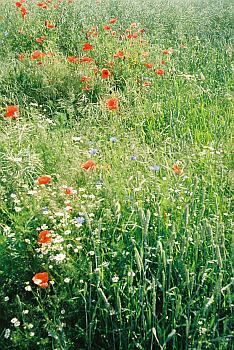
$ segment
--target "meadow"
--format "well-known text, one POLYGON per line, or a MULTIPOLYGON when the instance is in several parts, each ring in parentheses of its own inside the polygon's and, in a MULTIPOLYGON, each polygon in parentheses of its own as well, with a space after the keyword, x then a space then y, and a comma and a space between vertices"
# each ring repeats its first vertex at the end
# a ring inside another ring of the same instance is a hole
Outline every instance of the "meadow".
POLYGON ((234 328, 233 315, 233 237, 232 233, 233 159, 232 151, 233 119, 233 3, 228 0, 80 0, 8 1, 0 0, 0 292, 0 350, 225 350, 233 349, 234 328))

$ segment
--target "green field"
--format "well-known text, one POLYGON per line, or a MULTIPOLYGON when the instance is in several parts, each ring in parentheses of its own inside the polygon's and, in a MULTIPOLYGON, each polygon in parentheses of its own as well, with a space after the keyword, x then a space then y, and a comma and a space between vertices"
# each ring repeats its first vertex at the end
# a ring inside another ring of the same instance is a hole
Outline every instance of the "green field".
POLYGON ((0 0, 0 300, 0 350, 231 350, 234 341, 233 302, 234 297, 232 216, 233 174, 232 138, 233 132, 233 77, 232 72, 234 8, 231 0, 80 0, 8 1, 0 0))

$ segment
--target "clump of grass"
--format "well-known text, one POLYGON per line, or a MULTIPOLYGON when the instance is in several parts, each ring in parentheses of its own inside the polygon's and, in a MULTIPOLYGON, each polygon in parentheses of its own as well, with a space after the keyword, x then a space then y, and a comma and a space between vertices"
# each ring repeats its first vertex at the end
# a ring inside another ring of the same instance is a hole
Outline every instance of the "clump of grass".
POLYGON ((0 346, 2 350, 13 349, 70 350, 77 349, 201 349, 230 349, 233 341, 232 324, 232 295, 233 289, 231 240, 232 158, 230 152, 232 128, 231 69, 231 27, 229 2, 191 0, 188 6, 179 1, 159 2, 148 1, 126 4, 125 0, 108 2, 64 2, 54 9, 55 2, 45 10, 33 3, 22 5, 28 8, 27 20, 22 21, 19 8, 4 2, 3 12, 7 17, 11 12, 12 22, 1 18, 0 89, 0 266, 0 346), (19 105, 19 118, 3 117, 7 105, 19 105), (118 108, 109 111, 107 104, 108 99, 118 99, 118 108), (112 17, 118 20, 112 25, 115 35, 104 28, 112 17), (48 272, 48 280, 43 281, 34 277, 41 272, 48 272), (82 47, 89 41, 95 48, 89 52, 83 52, 82 47), (111 76, 105 80, 101 77, 102 68, 108 68, 111 76), (127 39, 126 35, 143 29, 137 38, 127 39), (43 53, 40 59, 31 59, 35 49, 43 53), (39 180, 42 175, 47 175, 48 183, 43 185, 39 180), (79 62, 82 57, 91 57, 90 63, 79 62), (46 39, 40 44, 35 39, 44 35, 46 39), (125 57, 112 57, 121 50, 125 57), (88 159, 93 168, 85 171, 88 159), (56 25, 49 29, 45 21, 56 25), (164 69, 164 74, 157 74, 157 69, 164 69), (144 65, 153 63, 153 70, 144 65))

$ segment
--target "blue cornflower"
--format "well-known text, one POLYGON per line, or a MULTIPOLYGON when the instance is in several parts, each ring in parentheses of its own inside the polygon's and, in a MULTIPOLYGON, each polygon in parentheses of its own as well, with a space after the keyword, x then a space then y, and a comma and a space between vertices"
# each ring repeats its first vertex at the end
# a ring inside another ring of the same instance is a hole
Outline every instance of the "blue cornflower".
POLYGON ((46 207, 44 208, 42 208, 42 213, 46 215, 47 214, 49 213, 49 209, 46 207))
POLYGON ((160 166, 158 165, 152 165, 154 166, 150 166, 150 170, 155 171, 156 172, 160 170, 160 166))
POLYGON ((131 155, 133 156, 130 156, 130 160, 135 161, 137 160, 137 157, 135 155, 131 155))
POLYGON ((74 219, 76 220, 78 224, 83 224, 85 220, 83 217, 80 216, 74 219))
POLYGON ((90 155, 96 155, 98 152, 98 150, 96 149, 91 149, 88 151, 90 155))

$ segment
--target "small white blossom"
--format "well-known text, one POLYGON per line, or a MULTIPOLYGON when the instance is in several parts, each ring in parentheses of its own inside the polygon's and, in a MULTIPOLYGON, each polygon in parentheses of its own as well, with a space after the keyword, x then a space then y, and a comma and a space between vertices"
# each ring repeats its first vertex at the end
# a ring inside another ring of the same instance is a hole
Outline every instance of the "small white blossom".
POLYGON ((119 281, 119 277, 117 275, 113 275, 115 276, 112 278, 113 283, 117 283, 119 281))
POLYGON ((23 210, 22 209, 21 207, 16 207, 14 208, 15 212, 19 212, 23 210))
POLYGON ((16 327, 20 326, 20 322, 17 318, 13 318, 12 320, 11 318, 11 323, 16 327))
POLYGON ((10 329, 6 329, 4 334, 4 338, 7 339, 10 337, 10 329))
POLYGON ((30 285, 27 285, 25 288, 26 291, 32 291, 32 289, 30 285))
POLYGON ((12 318, 10 322, 13 324, 14 324, 19 320, 16 318, 12 318))

